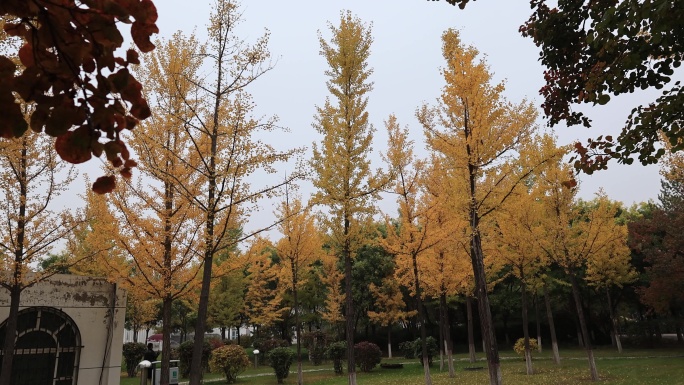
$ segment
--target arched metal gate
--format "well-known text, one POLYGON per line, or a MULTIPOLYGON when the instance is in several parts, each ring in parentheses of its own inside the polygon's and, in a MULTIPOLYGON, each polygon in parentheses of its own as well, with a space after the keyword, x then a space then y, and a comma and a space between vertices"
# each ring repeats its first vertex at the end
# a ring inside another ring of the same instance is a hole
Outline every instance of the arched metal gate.
MULTIPOLYGON (((75 323, 67 314, 56 308, 44 307, 30 307, 20 311, 18 315, 17 337, 12 368, 12 377, 11 384, 16 385, 77 385, 78 364, 80 358, 81 342, 80 333, 75 323)), ((4 342, 6 321, 0 327, 0 348, 4 342)))

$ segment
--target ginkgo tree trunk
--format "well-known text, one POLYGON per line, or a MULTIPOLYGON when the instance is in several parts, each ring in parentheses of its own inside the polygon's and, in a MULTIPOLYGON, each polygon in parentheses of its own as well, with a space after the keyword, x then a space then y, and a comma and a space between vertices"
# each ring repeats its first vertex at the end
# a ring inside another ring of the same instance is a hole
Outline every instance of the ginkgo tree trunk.
POLYGON ((364 240, 364 223, 369 222, 375 210, 374 202, 379 198, 379 192, 387 182, 382 172, 371 170, 370 157, 374 129, 368 120, 367 103, 367 93, 371 91, 373 85, 368 79, 372 71, 367 65, 372 41, 370 28, 348 11, 340 14, 339 26, 329 25, 331 40, 327 41, 319 34, 321 52, 329 67, 326 84, 333 100, 327 98, 323 107, 318 107, 313 127, 324 137, 320 143, 314 143, 310 165, 313 172, 313 185, 317 190, 312 199, 312 203, 323 206, 328 210, 322 217, 321 224, 327 233, 331 249, 344 264, 345 311, 347 351, 348 385, 356 385, 356 369, 354 353, 355 311, 352 294, 352 264, 356 253, 364 240))
POLYGON ((424 106, 417 111, 417 117, 423 126, 428 146, 446 158, 445 164, 460 183, 455 189, 467 191, 468 201, 462 212, 469 222, 470 238, 470 253, 473 269, 484 344, 488 363, 490 381, 492 385, 502 384, 502 377, 497 342, 495 336, 487 288, 482 241, 482 221, 500 207, 510 196, 517 185, 523 183, 532 172, 548 160, 541 157, 534 163, 519 164, 515 155, 532 140, 537 114, 532 104, 526 101, 516 104, 506 101, 503 96, 504 84, 491 84, 492 75, 483 59, 478 60, 479 53, 476 48, 463 45, 456 30, 447 30, 442 36, 444 58, 447 64, 441 71, 446 83, 441 96, 434 107, 424 106))

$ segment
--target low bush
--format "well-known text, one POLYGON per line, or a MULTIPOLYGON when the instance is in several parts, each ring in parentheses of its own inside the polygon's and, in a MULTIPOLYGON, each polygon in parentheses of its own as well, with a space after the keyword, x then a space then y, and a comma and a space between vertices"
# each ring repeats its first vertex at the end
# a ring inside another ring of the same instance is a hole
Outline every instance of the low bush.
POLYGON ((249 358, 242 347, 235 345, 224 345, 213 350, 209 361, 212 372, 223 372, 228 383, 233 383, 236 381, 238 374, 244 371, 250 364, 249 358))
POLYGON ((358 343, 354 345, 354 352, 356 364, 361 370, 363 372, 369 372, 376 366, 381 362, 382 352, 378 345, 367 341, 363 341, 358 343))
POLYGON ((284 379, 288 377, 290 367, 296 355, 296 353, 289 348, 283 347, 278 347, 271 350, 268 355, 268 359, 270 366, 274 369, 278 384, 282 384, 284 379))
POLYGON ((208 338, 204 340, 210 345, 212 351, 216 349, 225 345, 224 341, 222 339, 218 338, 208 338))
MULTIPOLYGON (((430 336, 426 338, 426 340, 428 359, 428 365, 432 367, 433 361, 433 357, 439 354, 439 350, 436 339, 430 336)), ((422 365, 422 342, 420 337, 413 342, 414 352, 413 351, 414 357, 418 358, 422 365)))
MULTIPOLYGON (((181 344, 178 349, 179 369, 181 377, 188 377, 192 360, 192 353, 194 341, 186 341, 181 344)), ((202 366, 203 370, 208 369, 209 365, 209 358, 212 350, 210 345, 206 340, 203 345, 202 358, 202 366)))
POLYGON ((328 344, 333 339, 331 335, 318 329, 317 331, 307 332, 302 333, 301 337, 303 345, 308 351, 309 360, 312 364, 317 366, 322 364, 328 344))
POLYGON ((414 342, 412 341, 405 341, 403 342, 402 342, 398 345, 399 349, 402 353, 406 359, 411 359, 415 358, 415 349, 414 342))
POLYGON ((346 356, 347 352, 347 348, 346 341, 339 341, 330 344, 326 350, 326 356, 333 361, 335 375, 336 374, 340 375, 344 373, 343 366, 343 362, 346 356))
POLYGON ((276 348, 283 347, 288 347, 291 345, 289 341, 281 339, 264 339, 260 340, 254 340, 254 348, 259 350, 259 355, 264 358, 264 364, 267 364, 270 351, 276 348))
POLYGON ((146 345, 143 343, 130 342, 123 344, 123 355, 126 367, 128 377, 135 377, 136 375, 137 366, 142 360, 147 349, 146 345))
MULTIPOLYGON (((514 350, 517 354, 522 355, 524 356, 525 350, 525 339, 523 338, 519 338, 514 345, 514 350)), ((538 349, 537 339, 533 338, 529 338, 529 343, 531 352, 538 349)))

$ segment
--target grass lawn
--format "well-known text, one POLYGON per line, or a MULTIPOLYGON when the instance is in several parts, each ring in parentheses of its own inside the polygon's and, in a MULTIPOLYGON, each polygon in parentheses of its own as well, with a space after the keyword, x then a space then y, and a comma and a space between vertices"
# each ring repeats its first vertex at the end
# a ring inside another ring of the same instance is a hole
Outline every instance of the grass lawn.
MULTIPOLYGON (((654 385, 677 385, 684 384, 684 350, 669 349, 639 350, 626 349, 622 355, 611 349, 598 349, 595 353, 599 375, 601 379, 600 384, 621 385, 635 384, 654 385)), ((501 352, 504 384, 541 385, 555 384, 560 385, 574 385, 580 383, 591 383, 585 352, 577 349, 569 350, 561 350, 562 365, 555 365, 550 357, 550 352, 535 354, 533 365, 536 373, 531 376, 525 375, 525 365, 522 359, 510 350, 501 352)), ((390 360, 383 359, 383 363, 403 362, 405 366, 401 369, 385 369, 377 367, 370 373, 357 372, 358 382, 362 385, 424 385, 424 378, 422 368, 417 361, 402 358, 390 360)), ((463 353, 455 355, 456 378, 449 378, 446 370, 440 373, 438 360, 431 369, 433 385, 479 385, 488 383, 488 374, 482 353, 478 353, 478 363, 470 365, 463 353), (471 366, 478 366, 484 369, 469 371, 464 369, 471 366)), ((304 363, 304 384, 309 385, 343 385, 347 383, 347 376, 334 376, 331 362, 317 367, 304 363)), ((278 385, 271 367, 259 367, 258 369, 250 368, 239 376, 236 384, 249 385, 278 385)), ((220 384, 224 383, 217 374, 206 374, 205 379, 207 383, 220 384)), ((139 379, 128 379, 123 372, 121 385, 139 385, 139 379)), ((296 374, 291 373, 284 384, 296 384, 296 374)), ((296 364, 290 369, 296 371, 296 364)))

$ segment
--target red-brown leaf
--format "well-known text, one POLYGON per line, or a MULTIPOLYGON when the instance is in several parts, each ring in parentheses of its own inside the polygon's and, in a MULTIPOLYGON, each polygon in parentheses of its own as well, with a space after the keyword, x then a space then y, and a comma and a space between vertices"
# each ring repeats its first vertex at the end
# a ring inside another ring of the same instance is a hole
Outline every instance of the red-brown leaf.
POLYGON ((91 159, 91 139, 89 133, 88 128, 84 126, 74 131, 69 131, 57 137, 55 144, 56 151, 63 160, 73 164, 79 164, 87 161, 91 159))
POLYGON ((105 194, 111 192, 115 189, 116 185, 116 180, 114 176, 110 175, 111 176, 104 176, 100 177, 93 183, 92 190, 96 193, 101 194, 105 194))
POLYGON ((19 58, 22 64, 26 67, 30 67, 35 65, 33 46, 29 43, 25 43, 19 50, 19 58))

